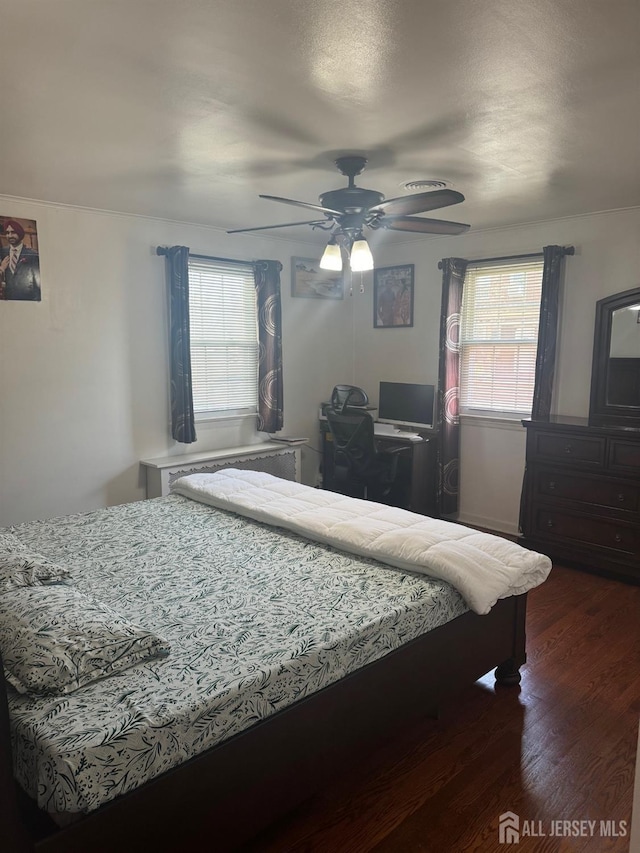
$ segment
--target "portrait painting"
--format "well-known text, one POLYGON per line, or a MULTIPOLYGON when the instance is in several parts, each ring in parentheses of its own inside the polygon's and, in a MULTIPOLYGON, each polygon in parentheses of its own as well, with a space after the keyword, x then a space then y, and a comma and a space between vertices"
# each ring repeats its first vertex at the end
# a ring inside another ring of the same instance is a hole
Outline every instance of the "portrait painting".
POLYGON ((374 313, 373 322, 374 328, 405 328, 413 326, 414 295, 414 264, 378 268, 374 270, 374 313))
POLYGON ((312 259, 293 257, 291 261, 291 272, 292 278, 291 293, 293 297, 299 297, 319 299, 343 299, 344 292, 343 285, 343 276, 342 272, 320 269, 319 259, 312 259))
POLYGON ((38 235, 36 221, 17 217, 0 216, 0 300, 41 301, 38 235))

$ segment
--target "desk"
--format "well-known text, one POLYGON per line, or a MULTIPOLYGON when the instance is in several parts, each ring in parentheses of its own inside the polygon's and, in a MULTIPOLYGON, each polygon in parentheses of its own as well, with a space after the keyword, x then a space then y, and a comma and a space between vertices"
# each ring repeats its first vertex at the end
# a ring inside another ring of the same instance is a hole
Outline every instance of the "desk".
POLYGON ((267 472, 285 479, 300 481, 300 464, 301 450, 300 445, 288 445, 281 442, 271 441, 239 447, 235 447, 212 451, 160 457, 140 461, 146 470, 147 498, 163 496, 170 493, 171 483, 179 477, 194 473, 213 472, 222 468, 231 467, 267 472))
MULTIPOLYGON (((436 471, 437 431, 420 441, 403 439, 401 433, 390 435, 375 435, 376 444, 382 451, 385 447, 406 446, 409 450, 398 455, 398 471, 396 479, 384 503, 406 509, 425 515, 436 516, 436 471)), ((321 445, 321 466, 323 488, 331 491, 333 484, 333 455, 332 438, 326 420, 322 419, 320 423, 321 445)))

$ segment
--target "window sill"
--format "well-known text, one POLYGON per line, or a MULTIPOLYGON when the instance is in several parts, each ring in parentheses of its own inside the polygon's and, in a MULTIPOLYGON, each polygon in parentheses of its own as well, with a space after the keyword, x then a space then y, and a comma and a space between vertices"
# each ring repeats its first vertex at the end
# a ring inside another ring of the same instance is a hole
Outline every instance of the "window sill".
MULTIPOLYGON (((461 425, 497 429, 520 431, 524 429, 521 418, 501 417, 497 415, 482 415, 460 414, 460 421, 461 425)), ((527 419, 523 414, 522 419, 527 419)))

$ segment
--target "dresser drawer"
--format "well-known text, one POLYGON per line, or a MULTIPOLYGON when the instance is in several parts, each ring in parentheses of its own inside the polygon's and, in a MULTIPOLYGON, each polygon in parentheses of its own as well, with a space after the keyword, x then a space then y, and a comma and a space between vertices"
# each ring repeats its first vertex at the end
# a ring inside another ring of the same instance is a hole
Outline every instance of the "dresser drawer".
POLYGON ((540 499, 548 503, 550 499, 574 502, 582 506, 595 508, 599 507, 637 515, 640 522, 640 482, 620 480, 602 476, 577 473, 558 468, 554 469, 542 465, 534 473, 534 500, 540 499))
POLYGON ((532 433, 531 438, 534 446, 528 449, 528 456, 565 463, 579 463, 603 467, 605 460, 605 438, 601 436, 594 436, 545 432, 541 431, 532 433))
POLYGON ((640 483, 640 442, 617 439, 610 439, 609 445, 608 462, 608 466, 611 471, 617 471, 629 474, 635 475, 640 483))
POLYGON ((534 515, 534 535, 549 540, 557 538, 567 542, 572 540, 575 544, 594 546, 630 555, 640 554, 640 530, 637 524, 633 525, 611 519, 605 519, 541 506, 534 515))

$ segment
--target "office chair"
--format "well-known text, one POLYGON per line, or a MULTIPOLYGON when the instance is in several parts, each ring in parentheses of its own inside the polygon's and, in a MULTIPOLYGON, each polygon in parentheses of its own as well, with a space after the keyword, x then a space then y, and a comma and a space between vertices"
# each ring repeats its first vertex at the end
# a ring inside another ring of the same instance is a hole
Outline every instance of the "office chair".
POLYGON ((331 398, 331 404, 325 412, 333 444, 333 483, 337 492, 383 502, 396 479, 399 454, 409 449, 401 446, 378 452, 375 442, 373 417, 364 407, 369 399, 363 390, 354 386, 339 385, 334 387, 331 398))

